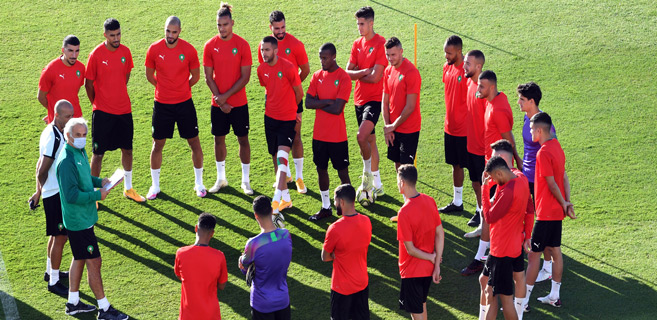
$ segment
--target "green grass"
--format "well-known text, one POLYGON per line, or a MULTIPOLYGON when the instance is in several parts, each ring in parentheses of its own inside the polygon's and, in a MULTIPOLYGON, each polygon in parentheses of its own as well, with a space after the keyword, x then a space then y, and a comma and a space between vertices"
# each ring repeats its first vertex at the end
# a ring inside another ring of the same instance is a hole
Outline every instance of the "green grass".
MULTIPOLYGON (((418 24, 418 66, 423 78, 421 101, 423 127, 418 155, 421 191, 433 195, 440 206, 451 199, 451 168, 444 163, 442 140, 444 105, 441 77, 444 38, 456 32, 464 39, 464 50, 481 49, 487 56, 486 68, 497 72, 500 90, 506 92, 514 109, 514 133, 520 149, 522 115, 516 106, 515 85, 532 80, 540 84, 544 94, 540 107, 552 115, 566 154, 573 199, 579 219, 564 223, 563 246, 565 269, 561 309, 541 306, 534 299, 528 319, 653 319, 657 303, 656 246, 654 175, 657 113, 654 102, 657 61, 655 42, 657 11, 652 1, 567 1, 519 2, 405 1, 398 0, 313 2, 297 1, 234 1, 235 32, 244 37, 255 51, 258 41, 269 33, 267 15, 278 8, 286 13, 288 31, 306 43, 312 71, 319 69, 317 50, 327 40, 337 45, 339 65, 345 66, 352 41, 358 37, 353 13, 362 5, 372 5, 376 11, 375 30, 386 37, 399 36, 410 60, 413 56, 413 23, 418 24)), ((194 45, 201 54, 204 42, 216 34, 214 18, 219 1, 196 1, 185 5, 159 1, 45 1, 11 2, 0 7, 0 23, 4 46, 0 47, 0 123, 4 124, 6 137, 0 144, 0 185, 3 205, 0 211, 0 246, 19 313, 23 319, 64 318, 64 299, 49 294, 41 278, 45 265, 44 211, 29 212, 25 203, 33 191, 35 166, 44 110, 35 99, 40 70, 59 53, 60 43, 66 34, 74 33, 82 40, 80 60, 86 62, 89 51, 102 41, 102 21, 111 16, 122 22, 123 44, 131 48, 136 66, 128 87, 133 104, 135 127, 134 154, 134 186, 144 195, 150 184, 149 163, 153 87, 145 80, 143 65, 147 45, 163 37, 163 21, 172 13, 182 18, 182 37, 194 45)), ((202 200, 194 196, 190 153, 185 141, 176 137, 166 143, 161 181, 164 195, 143 205, 124 200, 117 189, 102 203, 97 231, 104 263, 102 271, 106 293, 111 303, 135 319, 176 318, 181 285, 172 271, 176 248, 194 242, 194 225, 200 211, 214 213, 220 221, 211 245, 227 254, 230 282, 219 295, 223 319, 249 319, 249 292, 236 265, 246 239, 259 232, 250 210, 252 198, 236 189, 240 174, 235 137, 228 136, 227 175, 232 187, 202 200)), ((294 319, 328 318, 331 265, 320 261, 321 242, 331 220, 313 224, 306 219, 319 208, 319 198, 311 151, 313 112, 304 112, 303 138, 306 148, 305 180, 309 189, 308 195, 291 194, 295 207, 285 216, 293 238, 293 258, 288 277, 294 319)), ((380 168, 387 194, 371 208, 357 208, 370 217, 374 233, 368 259, 370 275, 370 305, 373 320, 408 318, 397 310, 398 283, 396 227, 388 221, 402 203, 396 191, 393 165, 384 159, 380 168)), ((474 210, 472 190, 465 186, 466 214, 442 216, 446 232, 443 283, 431 287, 428 309, 431 319, 472 319, 476 317, 478 288, 476 278, 462 278, 458 271, 470 261, 478 242, 461 238, 468 218, 474 210)), ((273 172, 263 138, 263 90, 258 84, 254 68, 247 92, 251 107, 252 185, 257 193, 272 195, 273 172)), ((202 81, 193 88, 205 157, 205 183, 209 188, 215 178, 209 115, 209 91, 202 81)), ((355 141, 356 125, 350 101, 346 113, 351 154, 351 180, 357 181, 361 166, 355 141)), ((105 157, 102 175, 109 175, 119 164, 119 152, 110 152, 105 157)), ((82 300, 96 304, 85 279, 81 284, 82 300)), ((550 284, 540 283, 532 294, 534 298, 548 293, 550 284)), ((92 110, 82 89, 83 111, 88 118, 92 110)), ((65 270, 71 257, 67 246, 64 256, 65 270)), ((331 173, 332 189, 337 185, 337 174, 331 173)))

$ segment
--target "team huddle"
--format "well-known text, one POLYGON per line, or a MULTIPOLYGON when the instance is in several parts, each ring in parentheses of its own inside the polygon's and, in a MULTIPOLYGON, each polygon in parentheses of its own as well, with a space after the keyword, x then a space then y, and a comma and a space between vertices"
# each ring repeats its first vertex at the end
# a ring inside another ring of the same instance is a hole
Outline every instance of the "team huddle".
MULTIPOLYGON (((575 218, 565 166, 565 158, 550 116, 538 109, 542 91, 534 81, 517 86, 519 108, 525 113, 523 130, 524 152, 520 158, 512 131, 514 117, 506 95, 498 91, 496 73, 482 69, 486 58, 481 50, 472 50, 463 55, 462 39, 453 34, 444 42, 445 62, 442 79, 445 89, 444 151, 446 163, 452 166, 454 198, 447 206, 439 208, 433 198, 417 191, 418 171, 414 165, 421 127, 420 94, 422 79, 419 71, 403 54, 402 44, 395 36, 388 39, 374 32, 374 9, 365 6, 355 13, 360 36, 353 44, 345 70, 336 63, 337 47, 328 41, 318 49, 321 69, 311 74, 304 44, 286 31, 284 12, 274 10, 269 17, 271 33, 258 44, 258 82, 265 90, 264 129, 275 177, 273 197, 259 196, 253 200, 253 213, 262 233, 248 240, 238 265, 251 289, 250 300, 252 319, 291 319, 291 308, 286 278, 292 255, 292 238, 285 226, 284 210, 293 206, 287 183, 294 182, 299 195, 308 192, 303 177, 304 147, 300 135, 303 109, 316 110, 311 145, 322 203, 319 211, 308 218, 313 222, 332 216, 334 206, 340 218, 327 229, 320 259, 333 262, 331 286, 331 319, 370 319, 367 253, 373 232, 369 217, 356 212, 355 201, 367 206, 384 193, 379 171, 380 159, 376 139, 376 124, 383 117, 382 134, 387 147, 387 158, 395 164, 398 190, 405 202, 391 221, 396 222, 401 282, 398 305, 415 319, 427 319, 426 303, 431 283, 440 283, 444 236, 440 215, 463 211, 464 168, 468 171, 476 199, 476 213, 467 224, 477 228, 463 236, 481 239, 472 262, 460 272, 465 276, 478 274, 481 289, 479 319, 495 319, 501 304, 505 319, 519 319, 530 310, 529 297, 536 282, 552 279, 550 294, 537 300, 559 308, 562 271, 561 236, 563 217, 575 218), (350 159, 344 110, 353 89, 358 132, 356 136, 364 168, 358 188, 352 187, 348 170, 350 159), (340 180, 331 205, 328 167, 329 159, 340 180), (310 81, 304 97, 302 82, 310 75, 310 81), (295 177, 291 176, 289 153, 294 161, 295 177), (525 273, 524 252, 528 253, 525 273)), ((98 303, 98 319, 128 319, 127 315, 113 308, 105 295, 100 272, 101 262, 94 226, 98 220, 98 201, 104 200, 117 181, 99 178, 105 152, 120 149, 125 198, 140 202, 155 200, 161 192, 160 173, 166 140, 173 138, 175 127, 191 148, 194 171, 194 193, 200 198, 229 186, 224 163, 227 156, 226 137, 232 129, 237 139, 242 171, 241 188, 246 195, 253 195, 250 178, 251 147, 249 141, 250 115, 245 86, 249 83, 253 61, 249 43, 233 32, 232 6, 222 3, 216 17, 218 34, 205 43, 202 58, 205 81, 211 93, 211 121, 217 176, 214 186, 207 190, 203 181, 203 154, 191 88, 199 81, 201 64, 194 46, 180 38, 181 20, 173 15, 165 21, 165 37, 149 46, 145 60, 146 79, 155 87, 152 118, 151 185, 144 198, 132 187, 133 116, 127 86, 134 66, 131 51, 121 43, 121 26, 115 18, 104 22, 104 40, 89 55, 86 67, 78 60, 80 40, 71 34, 63 40, 62 55, 45 66, 39 81, 38 100, 47 110, 36 170, 36 191, 28 201, 33 210, 43 198, 48 240, 45 280, 49 291, 68 298, 64 311, 69 315, 96 311, 97 307, 80 302, 79 285, 86 265, 89 285, 98 303), (85 151, 88 129, 77 94, 83 85, 92 106, 92 157, 90 162, 85 151), (60 271, 62 253, 68 241, 73 255, 69 272, 60 271), (69 278, 68 288, 60 279, 69 278)), ((212 214, 202 213, 196 226, 196 244, 178 249, 173 272, 183 281, 179 319, 216 319, 221 317, 217 294, 227 283, 227 262, 222 252, 209 246, 217 220, 212 214)))

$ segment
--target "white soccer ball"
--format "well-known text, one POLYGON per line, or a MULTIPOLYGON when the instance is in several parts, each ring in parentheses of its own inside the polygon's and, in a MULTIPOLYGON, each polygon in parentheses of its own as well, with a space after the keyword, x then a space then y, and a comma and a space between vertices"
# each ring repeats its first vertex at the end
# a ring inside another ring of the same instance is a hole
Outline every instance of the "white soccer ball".
POLYGON ((375 201, 373 190, 363 190, 360 186, 357 191, 357 201, 364 207, 366 207, 374 203, 375 201))

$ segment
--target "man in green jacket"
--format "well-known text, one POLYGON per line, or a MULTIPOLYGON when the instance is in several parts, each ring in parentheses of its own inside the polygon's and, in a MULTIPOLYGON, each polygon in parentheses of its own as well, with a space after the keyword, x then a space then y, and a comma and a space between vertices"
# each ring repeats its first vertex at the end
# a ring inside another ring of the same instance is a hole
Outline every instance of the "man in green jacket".
POLYGON ((69 241, 74 259, 70 268, 68 301, 66 305, 66 315, 72 315, 83 312, 92 312, 97 309, 80 301, 79 296, 79 288, 84 266, 87 266, 89 284, 98 302, 99 310, 98 319, 125 320, 128 316, 119 312, 111 306, 105 296, 100 272, 101 264, 101 259, 97 241, 94 231, 94 224, 98 221, 98 216, 95 202, 106 198, 109 190, 102 187, 109 183, 108 178, 102 179, 91 175, 88 158, 85 150, 86 138, 88 130, 86 122, 83 118, 74 118, 67 123, 64 129, 64 133, 67 143, 57 159, 57 179, 60 190, 63 222, 64 226, 68 231, 69 241))

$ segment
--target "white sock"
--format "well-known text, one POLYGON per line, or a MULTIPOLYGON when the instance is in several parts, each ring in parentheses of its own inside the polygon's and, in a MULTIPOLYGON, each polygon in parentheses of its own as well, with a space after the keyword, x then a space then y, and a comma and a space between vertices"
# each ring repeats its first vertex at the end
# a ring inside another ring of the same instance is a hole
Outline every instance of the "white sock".
POLYGON ((195 180, 195 184, 198 186, 203 186, 203 169, 202 167, 200 168, 194 168, 195 180))
POLYGON ((217 181, 226 180, 225 171, 225 161, 216 161, 217 177, 217 181))
POLYGON ((294 158, 293 160, 295 165, 295 169, 296 179, 294 180, 301 179, 303 180, 303 162, 304 158, 294 158))
POLYGON ((51 269, 50 276, 49 285, 55 285, 59 280, 59 270, 57 269, 51 269))
POLYGON ((481 206, 477 205, 476 206, 476 212, 477 212, 481 213, 482 211, 482 210, 481 206))
POLYGON ((250 164, 246 164, 242 163, 242 182, 250 182, 250 164))
POLYGON ((107 311, 110 306, 110 304, 105 296, 103 299, 97 300, 99 308, 100 309, 104 310, 102 311, 107 311))
POLYGON ((378 170, 376 171, 372 171, 372 172, 374 179, 374 187, 378 189, 382 187, 382 184, 379 171, 378 170))
POLYGON ((50 274, 51 268, 51 259, 49 258, 47 258, 47 262, 46 273, 49 274, 50 274))
POLYGON ((560 295, 560 290, 561 282, 557 282, 553 280, 551 280, 552 285, 551 286, 551 290, 549 296, 551 300, 555 300, 559 299, 560 295))
POLYGON ((462 199, 463 187, 453 187, 454 191, 453 192, 453 201, 452 201, 454 205, 459 206, 463 204, 462 199))
POLYGON ((278 189, 276 189, 272 200, 275 201, 276 201, 280 202, 281 198, 282 191, 278 189))
POLYGON ((514 304, 517 315, 519 320, 521 320, 524 312, 524 307, 523 301, 524 303, 524 298, 520 298, 516 297, 515 299, 514 297, 514 304))
POLYGON ((490 244, 490 242, 479 240, 479 244, 476 255, 475 256, 475 260, 477 260, 481 261, 485 254, 490 244))
POLYGON ((286 190, 282 190, 281 193, 282 199, 287 202, 289 202, 291 201, 289 191, 289 189, 284 189, 286 190))
POLYGON ((542 269, 546 271, 547 272, 551 273, 552 271, 552 261, 550 260, 544 260, 542 269))
POLYGON ((132 173, 131 169, 130 171, 125 170, 127 171, 124 171, 124 188, 127 190, 129 190, 133 188, 132 183, 132 173))
POLYGON ((485 305, 481 305, 480 303, 479 316, 479 320, 485 320, 485 315, 487 308, 487 306, 485 305))
POLYGON ((75 305, 77 305, 80 299, 79 298, 79 291, 74 292, 70 291, 68 293, 68 303, 75 305))
POLYGON ((528 304, 530 297, 531 293, 532 293, 534 285, 526 285, 526 296, 523 302, 523 306, 528 304))
POLYGON ((320 190, 321 197, 322 201, 322 208, 326 209, 330 209, 331 208, 330 199, 329 190, 326 190, 322 191, 320 190))
POLYGON ((160 170, 162 169, 151 169, 152 186, 156 187, 158 190, 160 187, 160 170))
POLYGON ((371 165, 371 158, 369 159, 363 159, 363 172, 365 173, 372 172, 371 165))

